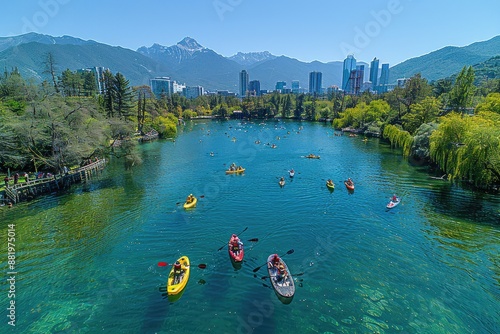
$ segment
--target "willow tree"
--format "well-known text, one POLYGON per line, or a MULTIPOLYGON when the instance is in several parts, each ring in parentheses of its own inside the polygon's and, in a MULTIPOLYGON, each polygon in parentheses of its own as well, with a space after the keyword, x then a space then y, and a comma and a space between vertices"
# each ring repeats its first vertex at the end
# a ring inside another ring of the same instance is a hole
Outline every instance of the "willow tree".
POLYGON ((463 179, 472 181, 476 186, 487 186, 487 185, 500 182, 500 121, 498 115, 489 112, 485 112, 477 116, 471 124, 463 145, 458 150, 458 163, 452 176, 457 179, 463 179))
POLYGON ((383 119, 385 119, 389 113, 390 107, 388 103, 382 100, 373 100, 368 105, 364 102, 360 102, 354 108, 348 108, 343 112, 339 114, 339 118, 335 119, 333 123, 334 127, 339 128, 350 126, 357 128, 364 128, 370 124, 375 124, 376 126, 380 126, 383 119))
POLYGON ((440 119, 440 124, 437 130, 433 132, 430 138, 430 155, 432 160, 438 164, 443 171, 453 176, 458 163, 458 148, 464 145, 464 140, 470 127, 470 117, 463 117, 462 115, 455 113, 448 114, 440 119))
POLYGON ((491 184, 500 183, 500 116, 492 112, 482 112, 473 117, 463 117, 455 113, 448 116, 444 117, 439 127, 431 136, 431 156, 449 176, 450 179, 465 180, 472 182, 476 185, 487 186, 491 184))
POLYGON ((403 150, 403 155, 407 157, 411 154, 411 150, 413 142, 413 138, 410 133, 402 129, 398 126, 389 124, 384 127, 383 137, 388 139, 391 143, 391 147, 401 147, 403 150))
POLYGON ((500 114, 500 93, 491 93, 487 96, 486 96, 485 100, 477 105, 475 111, 477 113, 484 111, 489 111, 494 112, 500 114))

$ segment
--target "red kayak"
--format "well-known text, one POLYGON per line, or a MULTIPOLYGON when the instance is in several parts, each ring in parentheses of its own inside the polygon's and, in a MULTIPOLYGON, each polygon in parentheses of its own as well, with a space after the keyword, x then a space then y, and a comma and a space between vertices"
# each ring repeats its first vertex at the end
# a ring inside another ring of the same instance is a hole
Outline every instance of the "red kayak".
POLYGON ((347 189, 351 191, 355 190, 354 189, 354 183, 351 182, 350 184, 348 181, 344 181, 344 183, 347 189))
POLYGON ((228 251, 229 255, 234 262, 242 262, 244 257, 244 251, 243 244, 237 235, 233 234, 230 239, 228 245, 228 251))

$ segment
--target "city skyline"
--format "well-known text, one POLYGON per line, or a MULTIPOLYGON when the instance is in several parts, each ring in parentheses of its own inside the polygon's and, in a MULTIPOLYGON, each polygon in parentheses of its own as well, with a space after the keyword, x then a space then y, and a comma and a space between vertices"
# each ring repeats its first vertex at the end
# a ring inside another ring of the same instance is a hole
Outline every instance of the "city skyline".
POLYGON ((292 0, 285 5, 261 0, 250 1, 238 0, 215 0, 194 4, 187 2, 156 2, 148 6, 138 6, 113 0, 99 3, 95 1, 80 2, 69 0, 38 0, 40 1, 9 2, 3 5, 4 12, 9 13, 0 23, 1 37, 20 35, 31 31, 56 37, 66 35, 135 50, 142 46, 150 46, 155 43, 166 46, 174 45, 186 36, 190 36, 206 47, 228 57, 240 52, 259 52, 268 51, 276 56, 284 55, 306 62, 319 61, 323 62, 340 61, 352 53, 359 61, 368 62, 375 56, 383 62, 394 66, 408 59, 420 56, 447 46, 463 46, 490 39, 500 34, 500 20, 495 16, 500 10, 500 1, 484 0, 479 3, 463 3, 457 5, 448 1, 441 2, 400 0, 388 0, 362 1, 352 4, 320 0, 307 4, 292 0), (252 25, 252 33, 241 38, 241 27, 252 25), (91 22, 104 22, 117 29, 107 29, 91 22), (280 26, 280 38, 273 38, 273 27, 280 26), (442 27, 436 34, 436 22, 442 27), (354 15, 345 15, 354 9, 354 15), (177 29, 162 29, 168 26, 177 29), (320 32, 311 35, 311 31, 320 32))

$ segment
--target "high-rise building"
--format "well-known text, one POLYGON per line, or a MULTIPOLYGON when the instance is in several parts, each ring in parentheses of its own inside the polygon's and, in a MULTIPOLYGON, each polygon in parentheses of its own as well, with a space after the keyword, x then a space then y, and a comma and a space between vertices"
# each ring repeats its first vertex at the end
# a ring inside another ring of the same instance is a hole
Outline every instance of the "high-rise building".
POLYGON ((242 98, 246 96, 248 90, 249 80, 249 76, 246 70, 242 70, 239 75, 239 96, 242 98))
POLYGON ((173 81, 173 94, 180 93, 178 94, 182 94, 185 87, 186 89, 186 86, 187 85, 178 83, 175 81, 173 81))
POLYGON ((401 79, 397 79, 397 87, 404 88, 407 83, 410 80, 407 78, 399 78, 401 79))
POLYGON ((249 82, 248 91, 248 92, 250 95, 251 96, 260 96, 261 91, 260 88, 260 81, 258 80, 253 80, 249 82))
POLYGON ((348 55, 343 64, 342 88, 342 90, 346 90, 348 87, 351 74, 352 71, 356 69, 356 60, 353 55, 348 55))
POLYGON ((382 64, 381 71, 380 79, 377 91, 378 93, 382 93, 387 92, 388 88, 389 76, 389 64, 382 64))
POLYGON ((370 80, 372 84, 371 90, 376 91, 376 88, 378 84, 378 78, 379 64, 379 60, 375 57, 371 63, 370 68, 370 80))
POLYGON ((173 85, 174 81, 171 80, 170 77, 157 77, 155 78, 150 80, 150 84, 151 90, 158 99, 163 95, 169 96, 174 93, 173 92, 173 85))
POLYGON ((286 82, 284 81, 279 81, 276 83, 275 90, 280 91, 284 90, 286 86, 286 82))
POLYGON ((292 83, 292 93, 297 94, 299 93, 300 85, 298 80, 293 80, 292 83))
POLYGON ((322 73, 320 72, 315 72, 315 71, 309 73, 309 93, 314 94, 321 94, 322 90, 322 73))
POLYGON ((191 99, 197 98, 198 97, 204 95, 204 88, 201 86, 187 86, 183 88, 183 94, 186 98, 191 99))
POLYGON ((352 70, 350 74, 349 83, 347 87, 346 92, 352 94, 359 94, 363 85, 364 73, 364 65, 358 65, 355 70, 352 70))

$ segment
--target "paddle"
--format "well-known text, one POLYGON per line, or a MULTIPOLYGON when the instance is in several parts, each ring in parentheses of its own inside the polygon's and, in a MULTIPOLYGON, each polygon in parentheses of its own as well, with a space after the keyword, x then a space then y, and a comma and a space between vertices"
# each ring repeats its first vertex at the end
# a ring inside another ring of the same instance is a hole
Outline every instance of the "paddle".
MULTIPOLYGON (((305 273, 303 272, 302 272, 298 274, 291 274, 292 277, 296 277, 301 276, 305 273)), ((271 277, 276 277, 276 275, 271 275, 273 276, 264 276, 260 278, 263 280, 264 280, 271 277)))
MULTIPOLYGON (((158 266, 161 267, 163 267, 173 265, 163 261, 159 262, 158 261, 158 266)), ((208 266, 205 264, 198 264, 197 267, 201 269, 204 269, 208 266)), ((190 266, 192 266, 191 264, 190 266)))
POLYGON ((250 242, 258 242, 259 239, 257 238, 253 238, 248 240, 250 242))
MULTIPOLYGON (((267 260, 266 263, 260 266, 255 268, 253 271, 254 272, 255 272, 259 271, 261 267, 267 264, 267 260)), ((282 257, 288 254, 291 254, 295 251, 292 249, 290 250, 285 254, 279 257, 282 257)))
MULTIPOLYGON (((238 236, 244 232, 249 228, 247 226, 244 230, 237 234, 237 236, 238 236)), ((226 244, 222 246, 217 250, 219 251, 223 249, 227 244, 226 244)))

